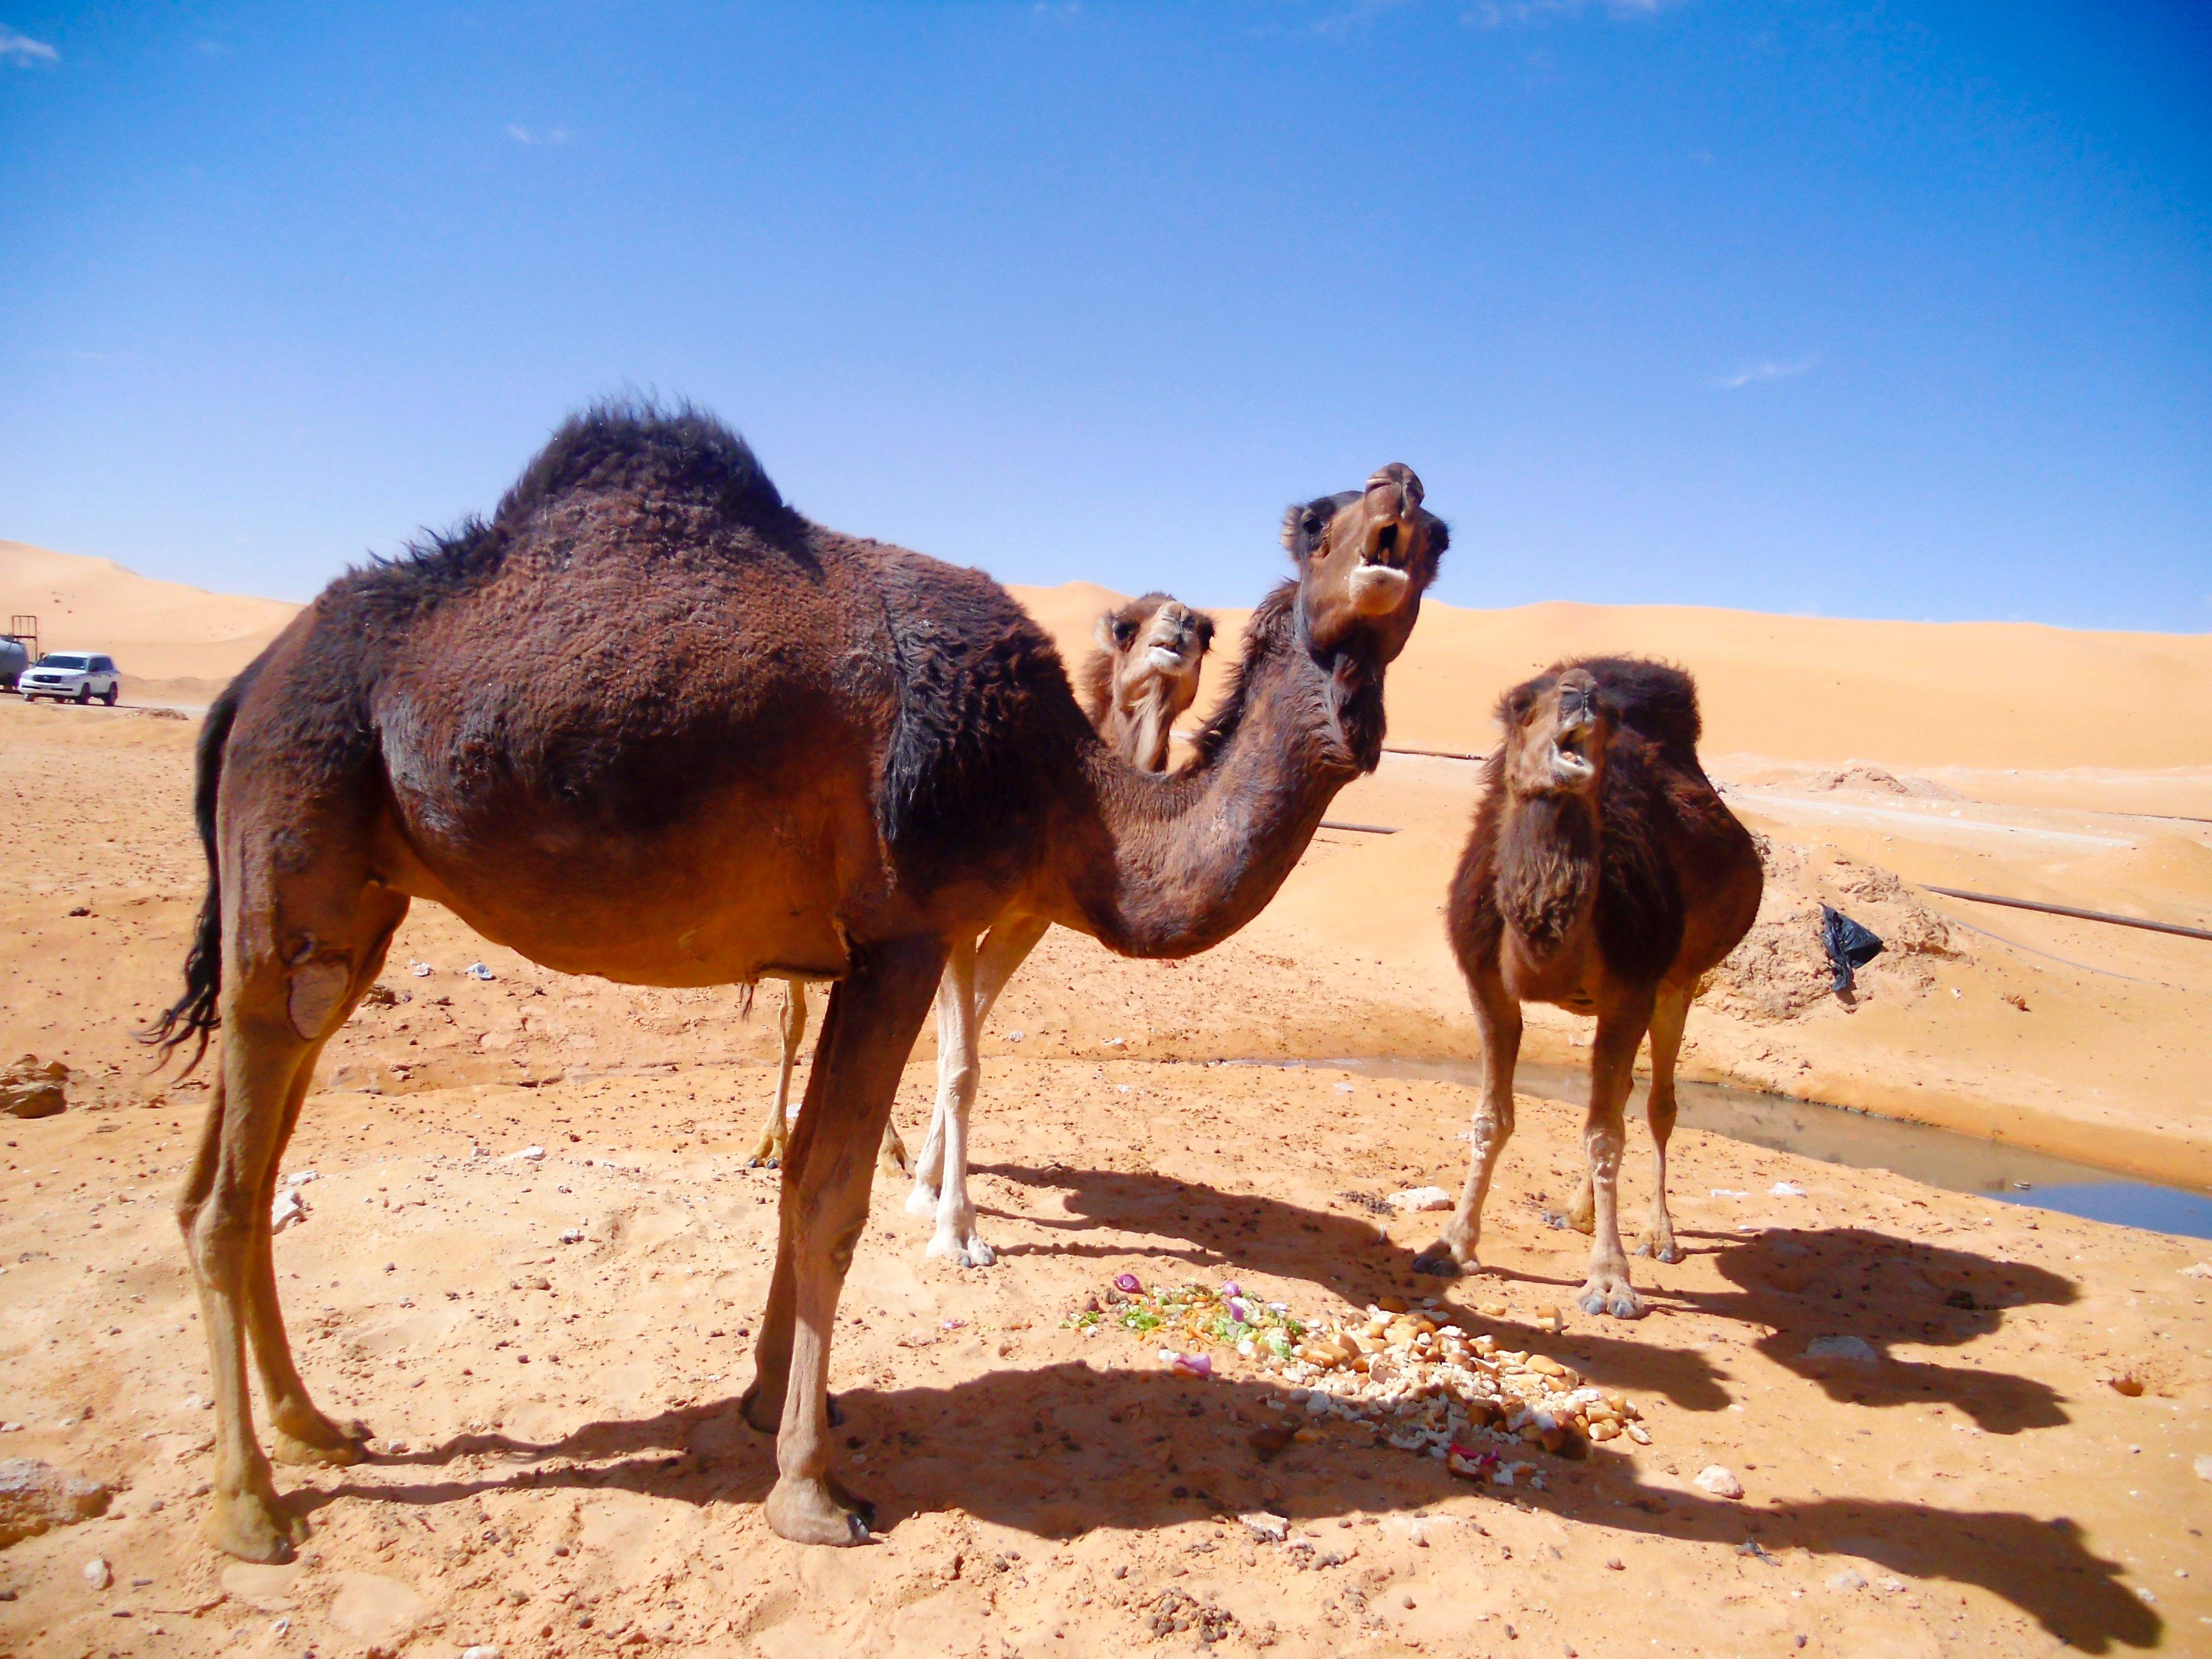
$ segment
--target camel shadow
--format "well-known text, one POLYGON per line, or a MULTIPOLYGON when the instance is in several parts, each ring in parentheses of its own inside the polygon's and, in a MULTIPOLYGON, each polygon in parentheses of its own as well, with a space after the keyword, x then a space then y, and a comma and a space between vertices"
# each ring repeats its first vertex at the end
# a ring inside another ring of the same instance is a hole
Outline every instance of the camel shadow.
MULTIPOLYGON (((952 1385, 845 1392, 842 1472, 876 1501, 882 1529, 920 1516, 958 1510, 1046 1540, 1065 1540, 1097 1528, 1150 1529, 1265 1506, 1307 1526, 1330 1519, 1421 1511, 1454 1495, 1540 1508, 1593 1527, 1678 1540, 1855 1557, 1916 1579, 1982 1586, 2085 1651, 2154 1645, 2163 1621, 2118 1581, 2124 1566, 2094 1554, 2071 1520, 1833 1498, 1758 1508, 1641 1482, 1632 1461, 1598 1447, 1579 1465, 1510 1449, 1504 1455, 1545 1468, 1553 1490, 1506 1489, 1455 1480, 1435 1461, 1389 1449, 1368 1431, 1340 1425, 1265 1464, 1249 1437, 1257 1426, 1281 1422, 1265 1386, 1067 1363, 998 1371, 952 1385)), ((728 1399, 634 1419, 597 1420, 546 1443, 477 1434, 425 1452, 375 1459, 376 1468, 418 1469, 425 1478, 402 1485, 347 1481, 296 1500, 304 1510, 359 1500, 429 1507, 463 1502, 487 1491, 620 1490, 698 1506, 760 1503, 775 1480, 773 1441, 744 1427, 728 1399), (515 1468, 446 1473, 456 1462, 493 1455, 514 1460, 515 1468)), ((1322 1547, 1311 1559, 1324 1570, 1341 1564, 1322 1547)))
POLYGON ((1895 1341, 1958 1347, 1996 1333, 2005 1309, 2029 1305, 2066 1306, 2079 1299, 2075 1283, 2044 1268, 1860 1228, 1771 1229, 1723 1245, 1717 1253, 1717 1269, 1740 1289, 1723 1294, 1683 1292, 1681 1299, 1715 1316, 1765 1326, 1770 1332, 1754 1344, 1761 1353, 1844 1403, 1878 1408, 1943 1401, 1967 1413, 1984 1432, 2008 1434, 2070 1422, 2057 1391, 2040 1381, 2001 1371, 1889 1358, 1886 1346, 1895 1341), (1872 1352, 1809 1355, 1808 1342, 1820 1338, 1856 1339, 1872 1352))
POLYGON ((1082 1242, 1000 1246, 1001 1259, 1031 1255, 1123 1259, 1135 1255, 1186 1263, 1195 1273, 1261 1273, 1304 1280, 1363 1303, 1385 1292, 1437 1297, 1452 1316, 1514 1347, 1538 1346, 1573 1362, 1598 1384, 1661 1395, 1685 1410, 1723 1411, 1733 1398, 1722 1385, 1726 1376, 1705 1356, 1577 1328, 1560 1337, 1546 1328, 1480 1314, 1475 1309, 1497 1278, 1573 1288, 1565 1282, 1517 1273, 1451 1280, 1413 1273, 1411 1264, 1419 1248, 1383 1238, 1373 1221, 1299 1206, 1262 1194, 1235 1193, 1152 1172, 1000 1164, 972 1166, 977 1172, 1060 1194, 1073 1216, 1066 1219, 981 1209, 1048 1232, 1077 1234, 1108 1224, 1121 1233, 1153 1233, 1166 1242, 1156 1246, 1082 1242))

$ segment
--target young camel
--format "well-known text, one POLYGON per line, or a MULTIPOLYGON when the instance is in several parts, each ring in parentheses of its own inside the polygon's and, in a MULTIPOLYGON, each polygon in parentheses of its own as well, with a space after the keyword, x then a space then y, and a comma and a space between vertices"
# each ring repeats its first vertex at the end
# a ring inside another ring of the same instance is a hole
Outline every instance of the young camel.
POLYGON ((1595 1017, 1583 1199, 1571 1221, 1594 1234, 1591 1271, 1577 1300, 1585 1311, 1631 1319, 1642 1314, 1617 1228, 1617 1182, 1635 1054, 1649 1029, 1653 1066, 1648 1107, 1658 1183, 1641 1249, 1664 1261, 1679 1260, 1666 1203, 1665 1148, 1676 1117, 1674 1070, 1688 1007, 1701 976, 1727 957, 1756 918, 1763 882, 1755 845, 1704 775, 1695 752, 1701 726, 1692 677, 1663 664, 1597 657, 1559 665, 1507 693, 1498 708, 1505 740, 1485 766, 1485 792, 1450 890, 1447 920, 1454 951, 1472 993, 1486 1072, 1468 1181, 1445 1235, 1415 1260, 1416 1271, 1449 1275, 1476 1264, 1481 1209, 1499 1152, 1514 1127, 1513 1083, 1525 1001, 1543 1001, 1595 1017))
POLYGON ((221 1073, 178 1211, 209 1338, 217 1416, 210 1532, 221 1548, 251 1560, 287 1559, 306 1528, 282 1504, 253 1429, 246 1368, 250 1340, 283 1462, 357 1462, 368 1432, 318 1409, 293 1363, 280 1312, 269 1224, 276 1175, 320 1051, 371 984, 412 897, 428 897, 544 965, 635 983, 697 987, 793 975, 836 979, 781 1176, 777 1256, 742 1415, 778 1438, 768 1523, 799 1542, 864 1542, 871 1510, 832 1474, 826 1371, 837 1300, 866 1215, 873 1158, 903 1062, 949 961, 972 997, 972 940, 1009 911, 1046 918, 1133 957, 1182 957, 1210 947, 1249 922, 1280 886, 1339 789, 1380 758, 1384 669, 1403 648, 1447 538, 1402 465, 1292 514, 1295 574, 1257 607, 1230 695, 1177 774, 1140 773, 1097 739, 1048 636, 986 575, 818 526, 788 507, 740 440, 705 416, 611 406, 564 425, 486 520, 332 583, 213 704, 200 740, 195 811, 211 873, 179 1000, 153 1035, 171 1046, 221 1030, 221 1073))
MULTIPOLYGON (((1094 726, 1110 748, 1143 771, 1164 771, 1173 723, 1196 699, 1204 659, 1216 630, 1212 618, 1156 591, 1099 616, 1095 631, 1097 646, 1080 671, 1081 700, 1094 726)), ((998 920, 977 945, 972 1000, 951 995, 955 978, 950 971, 939 988, 939 1085, 935 1109, 907 1207, 913 1215, 938 1218, 938 1230, 925 1255, 954 1258, 964 1267, 988 1267, 996 1256, 977 1231, 965 1181, 968 1117, 979 1078, 978 1041, 994 999, 1049 926, 1041 918, 1010 915, 998 920), (945 1175, 948 1146, 953 1173, 945 1175)), ((776 1091, 752 1154, 752 1163, 774 1165, 783 1154, 788 1134, 790 1084, 807 1024, 805 981, 790 980, 781 1026, 781 1048, 776 1091)), ((887 1121, 878 1161, 886 1174, 913 1168, 895 1123, 887 1121)))

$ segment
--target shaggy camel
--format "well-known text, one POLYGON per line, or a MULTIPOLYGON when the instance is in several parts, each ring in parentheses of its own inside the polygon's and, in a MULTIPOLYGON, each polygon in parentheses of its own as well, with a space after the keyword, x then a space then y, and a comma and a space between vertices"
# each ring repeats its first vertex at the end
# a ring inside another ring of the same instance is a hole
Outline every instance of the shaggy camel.
POLYGON ((1416 1270, 1448 1276, 1475 1263, 1482 1206, 1498 1158, 1514 1126, 1513 1084, 1525 1001, 1543 1001, 1595 1017, 1583 1191, 1571 1223, 1594 1233, 1591 1271, 1577 1300, 1585 1311, 1631 1319, 1643 1313, 1618 1233, 1617 1182, 1635 1054, 1649 1029, 1653 1064, 1647 1111, 1656 1148, 1656 1188, 1641 1249, 1664 1261, 1679 1260, 1666 1203, 1666 1146, 1676 1117, 1674 1072, 1687 1011, 1701 976, 1727 957, 1756 918, 1763 882, 1756 847, 1705 775, 1695 752, 1701 726, 1692 677, 1664 664, 1600 657, 1559 665, 1508 692, 1498 708, 1505 740, 1486 764, 1484 794, 1450 890, 1447 921, 1455 953, 1470 988, 1484 1052, 1485 1077, 1467 1183, 1445 1235, 1415 1260, 1416 1270))
POLYGON ((613 406, 569 421, 528 467, 493 515, 333 583, 213 703, 201 736, 195 811, 211 872, 179 999, 151 1036, 170 1046, 221 1031, 220 1076, 178 1212, 207 1328, 217 1413, 210 1532, 222 1549, 252 1560, 288 1559, 305 1527, 283 1507, 253 1430, 246 1364, 250 1338, 283 1462, 349 1464, 368 1434, 319 1410, 293 1362, 281 1317, 269 1224, 276 1175, 320 1051, 371 984, 413 896, 429 898, 542 965, 635 983, 694 987, 794 975, 836 979, 781 1179, 778 1249, 743 1417, 778 1438, 766 1521, 788 1540, 864 1542, 871 1510, 834 1475, 826 1377, 836 1303, 866 1215, 874 1156, 904 1060, 950 960, 972 995, 972 941, 1010 910, 1080 930, 1133 957, 1187 957, 1235 933, 1278 890, 1339 789, 1380 758, 1385 667, 1403 649, 1447 538, 1403 465, 1293 512, 1285 531, 1297 572, 1258 605, 1231 690, 1178 773, 1140 773, 1098 740, 1047 636, 988 576, 818 526, 787 506, 742 441, 705 416, 613 406))
MULTIPOLYGON (((978 1043, 982 1025, 997 995, 1049 926, 1042 918, 1012 915, 998 920, 976 945, 972 999, 953 995, 955 975, 950 970, 939 988, 939 1087, 933 1115, 907 1207, 913 1215, 937 1218, 939 1225, 926 1255, 954 1258, 963 1267, 988 1267, 996 1256, 975 1229, 975 1212, 966 1188, 967 1126, 979 1075, 978 1043)), ((1098 647, 1085 661, 1078 680, 1087 714, 1106 743, 1132 764, 1147 772, 1165 770, 1173 723, 1194 702, 1216 626, 1211 618, 1164 593, 1152 592, 1099 616, 1095 631, 1098 647)), ((776 1091, 751 1157, 754 1164, 776 1164, 788 1139, 790 1083, 807 1023, 805 981, 790 979, 780 1029, 781 1048, 776 1091)), ((910 1162, 895 1123, 887 1120, 878 1157, 885 1172, 907 1172, 910 1162)))

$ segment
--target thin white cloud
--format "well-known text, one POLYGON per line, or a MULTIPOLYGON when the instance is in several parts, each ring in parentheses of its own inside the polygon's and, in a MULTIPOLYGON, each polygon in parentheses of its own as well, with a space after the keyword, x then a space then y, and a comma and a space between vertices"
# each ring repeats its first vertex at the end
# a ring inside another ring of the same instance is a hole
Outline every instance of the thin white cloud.
POLYGON ((554 146, 568 143, 571 135, 568 129, 560 127, 536 129, 520 124, 510 123, 506 127, 507 135, 514 141, 526 146, 554 146))
POLYGON ((1655 16, 1672 0, 1480 0, 1464 14, 1464 21, 1478 27, 1492 28, 1521 26, 1558 19, 1573 20, 1595 9, 1617 21, 1655 16))
POLYGON ((1747 365, 1729 374, 1714 379, 1710 384, 1716 389, 1729 391, 1738 390, 1753 384, 1796 377, 1807 373, 1818 367, 1821 354, 1814 352, 1796 359, 1768 359, 1747 365))
POLYGON ((0 60, 9 61, 23 65, 41 62, 49 63, 58 61, 59 54, 56 47, 18 33, 0 24, 0 60))

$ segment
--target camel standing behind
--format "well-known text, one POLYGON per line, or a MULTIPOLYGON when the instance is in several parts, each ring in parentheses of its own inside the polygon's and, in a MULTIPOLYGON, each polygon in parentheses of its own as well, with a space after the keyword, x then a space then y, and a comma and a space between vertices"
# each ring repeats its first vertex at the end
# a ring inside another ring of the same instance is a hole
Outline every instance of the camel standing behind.
POLYGON ((1641 1315, 1618 1231, 1617 1182, 1635 1054, 1649 1030, 1653 1061, 1648 1112, 1656 1152, 1656 1188, 1642 1249, 1662 1261, 1679 1259, 1665 1199, 1665 1151, 1676 1115, 1674 1069, 1689 1006, 1701 976, 1724 959, 1755 920, 1764 878, 1754 844, 1703 773, 1695 751, 1701 726, 1691 676, 1661 663, 1600 657, 1555 666, 1504 695, 1497 711, 1505 738, 1486 766, 1484 794, 1450 890, 1447 919, 1454 951, 1469 986, 1484 1052, 1485 1076, 1467 1185, 1444 1236, 1416 1259, 1416 1270, 1448 1275, 1475 1264, 1482 1206, 1498 1155, 1514 1125, 1513 1083, 1525 1001, 1543 1001, 1595 1017, 1583 1198, 1570 1220, 1594 1234, 1591 1273, 1578 1297, 1584 1310, 1626 1318, 1641 1315))
POLYGON ((297 1371, 283 1326, 269 1225, 275 1181, 321 1051, 372 984, 414 896, 434 899, 485 936, 554 969, 674 988, 807 976, 836 981, 781 1175, 777 1255, 741 1414, 776 1437, 777 1474, 763 1516, 780 1536, 807 1543, 866 1542, 872 1511, 832 1472, 827 1376, 838 1299, 866 1218, 875 1154, 905 1060, 948 965, 1008 912, 1046 918, 1132 957, 1183 957, 1218 945, 1258 914, 1296 865, 1338 791, 1381 758, 1385 672, 1407 641, 1448 538, 1402 465, 1291 511, 1285 532, 1296 573, 1256 606, 1226 696, 1177 773, 1142 773, 1106 747, 1084 716, 1049 637, 988 576, 819 526, 788 507, 744 442, 707 416, 611 405, 568 422, 486 520, 471 520, 403 559, 337 579, 214 702, 200 736, 194 810, 210 874, 179 998, 152 1035, 171 1047, 220 1032, 220 1073, 178 1209, 210 1346, 216 1417, 210 1535, 246 1559, 289 1559, 307 1528, 282 1502, 252 1425, 246 1363, 257 1362, 281 1461, 341 1465, 359 1460, 368 1431, 322 1413, 297 1371))
MULTIPOLYGON (((965 1181, 969 1116, 980 1076, 979 1036, 994 1000, 1049 926, 1042 918, 1011 915, 1000 918, 972 948, 973 963, 951 965, 939 988, 939 1085, 933 1115, 907 1207, 915 1216, 936 1216, 939 1224, 926 1255, 954 1258, 963 1267, 988 1267, 995 1255, 977 1231, 965 1181), (967 994, 957 994, 955 982, 964 974, 971 981, 967 994)), ((1142 771, 1164 771, 1173 723, 1196 700, 1204 658, 1216 632, 1212 618, 1156 591, 1102 614, 1095 625, 1096 648, 1077 678, 1085 711, 1108 745, 1142 771)), ((787 981, 777 1086, 751 1160, 773 1165, 782 1156, 788 1135, 790 1085, 807 1022, 805 981, 787 981)), ((887 1121, 878 1161, 885 1172, 908 1170, 909 1159, 895 1123, 887 1121)))

